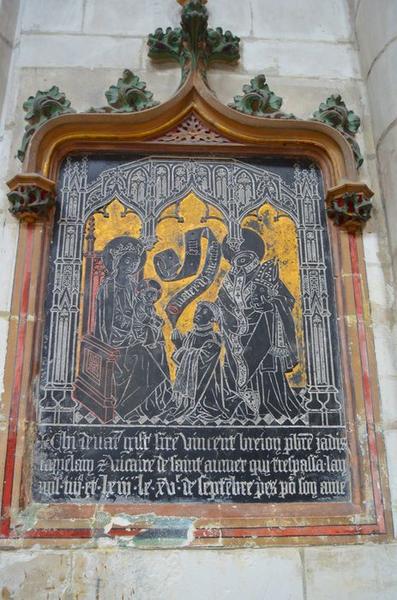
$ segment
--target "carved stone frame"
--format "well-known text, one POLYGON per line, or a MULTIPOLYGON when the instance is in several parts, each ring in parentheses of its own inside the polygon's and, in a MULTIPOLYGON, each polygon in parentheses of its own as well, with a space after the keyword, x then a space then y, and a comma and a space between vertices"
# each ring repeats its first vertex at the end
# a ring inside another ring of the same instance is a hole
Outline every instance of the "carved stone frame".
MULTIPOLYGON (((30 478, 32 448, 35 432, 34 390, 38 374, 48 260, 53 220, 47 219, 21 223, 14 283, 5 374, 4 415, 9 430, 1 432, 2 514, 0 546, 30 546, 40 539, 52 546, 78 545, 102 535, 127 537, 131 546, 142 532, 152 529, 149 545, 161 545, 160 539, 166 534, 163 517, 167 517, 173 529, 184 527, 185 533, 173 542, 175 546, 248 546, 353 542, 365 536, 384 541, 392 533, 382 434, 379 429, 379 408, 376 365, 371 326, 361 232, 339 228, 329 219, 328 224, 333 257, 340 341, 352 470, 352 503, 211 505, 203 504, 133 504, 125 505, 67 504, 39 505, 31 503, 30 478), (100 519, 104 512, 114 517, 107 528, 100 519), (122 522, 116 518, 120 512, 131 517, 122 522), (21 513, 30 516, 21 521, 21 513)), ((37 131, 31 141, 22 173, 8 182, 12 190, 27 184, 41 187, 47 191, 54 189, 61 163, 66 155, 88 151, 182 154, 215 152, 219 155, 301 156, 310 158, 321 167, 326 191, 334 198, 336 188, 366 194, 365 186, 357 181, 357 172, 351 147, 339 132, 319 122, 295 120, 274 120, 244 115, 220 104, 199 77, 193 74, 172 99, 154 108, 131 114, 68 114, 50 120, 37 131), (192 129, 187 120, 192 114, 199 120, 192 129)))

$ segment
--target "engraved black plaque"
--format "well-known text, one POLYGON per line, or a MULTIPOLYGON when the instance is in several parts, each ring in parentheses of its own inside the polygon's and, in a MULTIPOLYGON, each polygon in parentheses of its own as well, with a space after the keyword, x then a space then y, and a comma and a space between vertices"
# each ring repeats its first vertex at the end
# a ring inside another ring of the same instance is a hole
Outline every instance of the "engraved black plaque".
POLYGON ((60 173, 57 213, 50 256, 45 330, 43 339, 33 491, 37 502, 243 502, 260 503, 345 501, 350 498, 350 482, 333 276, 321 176, 316 166, 301 161, 189 157, 83 157, 67 158, 60 173))

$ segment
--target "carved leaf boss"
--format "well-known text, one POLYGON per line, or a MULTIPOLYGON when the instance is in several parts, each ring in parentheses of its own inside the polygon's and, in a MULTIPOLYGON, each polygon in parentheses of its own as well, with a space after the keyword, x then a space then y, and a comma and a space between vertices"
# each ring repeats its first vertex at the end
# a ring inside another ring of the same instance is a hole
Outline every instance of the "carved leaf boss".
POLYGON ((58 86, 52 86, 48 91, 37 91, 35 96, 30 96, 22 106, 26 113, 25 118, 27 123, 21 146, 18 152, 18 157, 22 162, 25 156, 26 150, 32 136, 44 123, 53 118, 63 114, 76 112, 71 106, 70 102, 66 97, 64 93, 60 92, 58 86))
POLYGON ((91 108, 88 112, 135 112, 156 106, 160 103, 153 100, 153 93, 146 89, 146 83, 142 81, 129 69, 125 69, 122 77, 118 80, 117 85, 113 85, 104 93, 108 102, 108 106, 100 108, 91 108))
MULTIPOLYGON (((208 11, 205 5, 206 0, 178 0, 182 7, 180 28, 157 28, 148 38, 148 55, 155 61, 177 61, 181 68, 181 86, 188 79, 196 75, 202 79, 208 89, 207 70, 215 62, 235 64, 240 58, 240 39, 229 30, 223 31, 222 27, 208 28, 208 11)), ((27 124, 18 157, 23 162, 30 141, 35 132, 49 120, 62 115, 75 112, 66 96, 56 85, 47 90, 39 91, 23 104, 27 124)), ((125 69, 121 78, 105 92, 108 106, 90 109, 86 112, 131 113, 155 108, 159 103, 153 99, 153 93, 146 89, 146 84, 129 69, 125 69)), ((242 94, 234 96, 233 102, 228 105, 231 109, 253 117, 277 119, 295 119, 294 115, 282 112, 281 108, 283 100, 270 89, 264 74, 259 74, 243 87, 242 94)), ((36 175, 29 183, 25 174, 23 184, 14 177, 9 183, 10 212, 21 220, 30 221, 47 216, 55 202, 54 189, 43 188, 36 175)), ((370 189, 360 184, 355 184, 354 191, 345 191, 338 196, 333 192, 327 199, 327 212, 337 225, 345 226, 351 231, 357 231, 370 217, 372 205, 370 189)), ((340 95, 331 95, 313 114, 313 119, 337 130, 351 146, 358 169, 362 164, 363 158, 355 136, 360 125, 360 117, 347 107, 340 95)), ((203 132, 198 131, 195 123, 195 132, 191 141, 199 142, 208 139, 215 143, 228 141, 204 126, 203 132)), ((164 135, 163 141, 174 141, 172 136, 164 135)))
POLYGON ((291 119, 296 118, 291 114, 287 114, 280 111, 283 99, 274 93, 266 82, 266 78, 264 74, 260 74, 251 80, 249 85, 243 85, 243 95, 236 95, 233 102, 228 106, 240 112, 253 116, 277 118, 287 118, 291 119))
POLYGON ((358 169, 361 166, 364 160, 358 144, 354 138, 360 126, 360 117, 351 110, 349 110, 340 95, 331 95, 325 102, 321 103, 318 110, 314 112, 313 119, 329 125, 339 131, 348 141, 352 148, 358 169))

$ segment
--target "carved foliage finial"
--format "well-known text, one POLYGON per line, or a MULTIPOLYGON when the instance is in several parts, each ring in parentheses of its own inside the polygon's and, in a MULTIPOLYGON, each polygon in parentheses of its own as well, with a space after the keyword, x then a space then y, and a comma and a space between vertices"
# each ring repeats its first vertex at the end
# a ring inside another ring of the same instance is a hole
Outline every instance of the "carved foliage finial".
POLYGON ((155 32, 148 37, 149 57, 155 60, 177 60, 182 67, 182 82, 190 70, 199 70, 205 78, 206 69, 214 62, 227 62, 232 63, 239 60, 239 38, 228 31, 223 32, 223 28, 208 29, 208 13, 203 0, 188 0, 183 3, 181 22, 181 27, 172 29, 168 27, 165 31, 161 28, 157 28, 155 32))
POLYGON ((146 83, 140 80, 138 76, 128 69, 124 69, 122 77, 118 79, 117 85, 112 85, 105 93, 109 106, 98 108, 91 108, 89 112, 116 112, 120 113, 129 112, 135 112, 156 106, 160 103, 153 100, 153 93, 146 89, 146 83))
POLYGON ((202 3, 201 0, 191 0, 183 6, 181 20, 181 24, 183 41, 186 42, 187 46, 190 51, 192 63, 195 64, 204 48, 206 39, 208 24, 208 12, 206 8, 202 3))
POLYGON ((24 159, 29 142, 35 131, 41 127, 47 121, 62 114, 71 113, 76 112, 71 106, 70 102, 66 97, 64 93, 60 92, 58 86, 52 86, 48 91, 38 91, 35 96, 30 96, 23 105, 23 109, 26 111, 25 120, 29 123, 26 126, 21 146, 17 154, 21 163, 24 159))
POLYGON ((243 85, 243 95, 236 95, 233 102, 228 105, 239 112, 254 116, 277 118, 296 118, 291 114, 287 114, 280 111, 283 100, 272 91, 266 82, 266 78, 264 74, 258 74, 255 78, 251 79, 250 84, 243 85))
MULTIPOLYGON (((183 6, 189 2, 189 0, 177 0, 178 3, 182 6, 183 6)), ((207 0, 201 0, 202 4, 207 4, 207 0)))
POLYGON ((348 141, 352 148, 356 162, 357 168, 361 166, 364 160, 358 144, 354 138, 360 126, 360 117, 351 110, 348 110, 345 103, 342 99, 340 95, 331 95, 325 102, 321 103, 318 110, 313 113, 313 120, 319 121, 328 125, 338 130, 348 141))

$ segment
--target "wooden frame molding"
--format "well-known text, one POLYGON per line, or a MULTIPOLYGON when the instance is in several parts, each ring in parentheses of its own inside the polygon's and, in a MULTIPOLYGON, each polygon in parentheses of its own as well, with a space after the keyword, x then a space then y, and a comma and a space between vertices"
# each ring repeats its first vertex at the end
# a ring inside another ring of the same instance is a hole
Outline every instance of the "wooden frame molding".
MULTIPOLYGON (((335 273, 335 288, 349 436, 353 486, 352 503, 210 505, 206 504, 97 505, 93 504, 33 504, 30 498, 32 446, 35 434, 35 390, 39 369, 48 258, 53 222, 51 211, 49 220, 38 218, 31 222, 21 222, 16 265, 5 373, 4 422, 8 422, 8 430, 1 433, 2 512, 0 546, 32 546, 40 539, 49 546, 63 547, 69 544, 95 543, 98 536, 123 537, 132 546, 160 546, 169 529, 172 546, 249 546, 354 542, 367 536, 376 541, 386 540, 392 532, 382 434, 379 429, 379 406, 376 367, 361 234, 359 230, 344 229, 327 220, 335 273)), ((356 192, 370 198, 371 190, 358 181, 354 156, 350 145, 338 131, 320 122, 287 119, 275 120, 245 115, 220 104, 196 73, 192 74, 173 98, 156 107, 130 114, 67 114, 49 120, 32 137, 21 174, 8 181, 11 191, 30 185, 54 193, 61 163, 66 156, 86 152, 153 154, 216 154, 220 156, 265 156, 308 157, 319 166, 323 175, 327 202, 342 192, 356 192), (189 134, 189 126, 183 127, 193 116, 203 129, 203 134, 189 134)))

